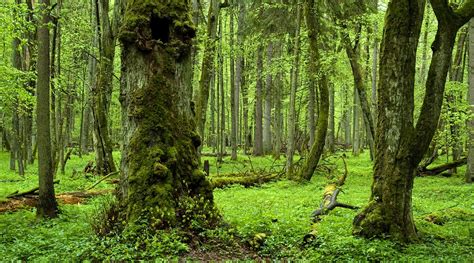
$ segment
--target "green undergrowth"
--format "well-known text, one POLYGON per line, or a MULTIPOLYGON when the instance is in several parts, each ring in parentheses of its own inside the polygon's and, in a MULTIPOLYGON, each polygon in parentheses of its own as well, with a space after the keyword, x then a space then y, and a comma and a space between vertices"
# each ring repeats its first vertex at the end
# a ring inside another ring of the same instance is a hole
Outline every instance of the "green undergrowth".
MULTIPOLYGON (((458 169, 458 174, 448 178, 440 176, 416 178, 413 196, 413 211, 420 238, 416 243, 404 245, 385 240, 369 240, 357 238, 351 235, 353 219, 357 211, 337 208, 324 217, 318 227, 318 235, 314 241, 305 244, 302 239, 311 229, 311 213, 319 207, 325 183, 344 172, 342 161, 338 156, 326 157, 310 183, 300 184, 285 180, 265 184, 259 187, 244 187, 236 185, 214 190, 215 202, 223 217, 226 225, 214 230, 204 230, 197 238, 178 231, 165 231, 151 233, 145 224, 135 226, 143 235, 137 236, 133 230, 111 238, 103 239, 96 237, 90 223, 98 219, 104 205, 111 202, 112 197, 108 195, 96 197, 78 205, 62 205, 60 218, 47 222, 36 222, 34 207, 0 214, 0 254, 3 260, 43 261, 109 260, 153 259, 157 258, 178 260, 179 258, 220 260, 229 258, 250 259, 257 255, 260 259, 287 259, 312 261, 432 261, 472 262, 474 235, 474 186, 463 183, 464 168, 458 169), (238 248, 238 252, 225 254, 238 248)), ((367 202, 370 192, 372 164, 366 151, 358 157, 347 157, 349 175, 337 201, 362 207, 367 202)), ((271 166, 281 169, 284 159, 274 163, 270 156, 249 159, 244 155, 239 155, 238 161, 231 161, 229 156, 225 158, 219 169, 219 174, 230 174, 248 171, 269 170, 271 166)), ((57 175, 61 182, 57 187, 57 192, 76 191, 94 183, 98 177, 71 178, 72 169, 81 170, 93 155, 81 158, 74 156, 70 161, 65 175, 57 175)), ((4 199, 6 195, 17 190, 25 190, 37 185, 35 166, 30 166, 24 180, 16 182, 0 182, 0 199, 4 199)), ((8 154, 0 152, 0 180, 22 179, 8 170, 8 154)), ((211 176, 217 175, 216 157, 204 157, 211 161, 211 176)), ((112 188, 110 184, 102 183, 97 188, 112 188)))

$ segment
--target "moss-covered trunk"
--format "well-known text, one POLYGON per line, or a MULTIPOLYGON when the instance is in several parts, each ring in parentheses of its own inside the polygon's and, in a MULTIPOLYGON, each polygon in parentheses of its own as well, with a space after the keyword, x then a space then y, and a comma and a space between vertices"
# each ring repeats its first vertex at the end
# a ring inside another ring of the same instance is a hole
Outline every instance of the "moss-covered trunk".
POLYGON ((458 30, 474 13, 472 6, 472 0, 454 12, 445 0, 432 0, 431 3, 438 20, 438 31, 432 47, 433 51, 433 56, 427 78, 425 95, 421 112, 416 125, 414 125, 414 84, 416 53, 423 15, 425 1, 392 0, 388 6, 384 31, 384 36, 381 47, 380 70, 377 101, 378 105, 378 113, 375 145, 376 149, 372 194, 369 203, 354 219, 354 233, 368 238, 386 236, 404 242, 418 238, 413 220, 411 200, 415 169, 427 150, 436 130, 443 100, 444 88, 452 54, 456 34, 458 30))
POLYGON ((141 0, 126 4, 120 38, 123 45, 122 56, 122 84, 121 99, 124 119, 123 123, 126 131, 124 135, 124 150, 122 164, 122 201, 126 208, 127 221, 132 222, 142 217, 158 228, 189 225, 191 219, 205 216, 213 207, 212 189, 203 172, 199 170, 197 148, 201 142, 196 130, 193 110, 191 106, 191 53, 192 41, 195 36, 195 30, 190 18, 190 1, 153 1, 141 0), (184 207, 191 202, 198 204, 188 209, 184 207))
MULTIPOLYGON (((311 178, 318 164, 324 149, 328 126, 329 110, 329 92, 327 76, 323 74, 319 78, 318 93, 319 97, 318 116, 316 127, 316 131, 315 140, 297 178, 301 180, 309 181, 311 178)), ((311 58, 309 65, 311 72, 319 72, 321 65, 318 43, 319 25, 319 21, 316 15, 314 0, 305 0, 305 19, 308 27, 309 47, 310 58, 311 58)), ((310 80, 315 82, 315 79, 310 80)))

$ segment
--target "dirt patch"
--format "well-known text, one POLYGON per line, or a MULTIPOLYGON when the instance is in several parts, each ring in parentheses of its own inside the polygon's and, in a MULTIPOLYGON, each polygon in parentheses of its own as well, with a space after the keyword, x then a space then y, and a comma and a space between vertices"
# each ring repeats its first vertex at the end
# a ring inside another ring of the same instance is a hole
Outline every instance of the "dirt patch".
MULTIPOLYGON (((106 189, 98 191, 78 192, 73 192, 57 194, 56 198, 60 204, 64 204, 73 205, 80 204, 86 201, 87 199, 101 195, 104 195, 113 192, 113 190, 106 189)), ((0 213, 13 212, 18 210, 36 206, 38 201, 38 195, 27 195, 22 197, 16 198, 12 198, 6 201, 0 201, 0 213)))

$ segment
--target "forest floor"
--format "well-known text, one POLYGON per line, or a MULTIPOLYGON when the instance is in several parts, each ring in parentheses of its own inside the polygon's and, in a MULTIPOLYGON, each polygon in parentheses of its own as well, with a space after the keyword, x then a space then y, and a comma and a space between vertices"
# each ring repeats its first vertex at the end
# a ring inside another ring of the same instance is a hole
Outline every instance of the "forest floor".
MULTIPOLYGON (((3 209, 9 201, 6 197, 17 190, 24 191, 37 186, 37 167, 30 164, 23 179, 9 169, 9 154, 0 151, 0 261, 24 260, 29 261, 73 261, 87 259, 120 259, 165 257, 177 260, 185 258, 198 260, 243 259, 279 259, 337 261, 376 261, 389 260, 412 261, 439 261, 472 262, 474 255, 474 186, 463 183, 464 167, 458 169, 458 173, 449 178, 438 176, 416 178, 413 194, 413 211, 417 227, 421 237, 419 242, 407 245, 394 243, 386 240, 369 240, 357 238, 351 235, 352 221, 357 212, 349 209, 337 208, 329 213, 319 224, 317 238, 308 244, 302 238, 312 230, 310 213, 319 207, 325 185, 331 178, 343 174, 343 165, 338 155, 327 157, 323 163, 324 168, 317 172, 310 183, 300 184, 286 180, 268 183, 257 187, 245 187, 236 185, 214 190, 215 202, 227 224, 225 228, 207 232, 206 236, 218 237, 223 243, 195 244, 191 246, 181 242, 175 233, 167 233, 165 239, 153 240, 146 252, 140 252, 138 248, 125 245, 118 240, 98 240, 90 226, 104 205, 113 200, 110 191, 115 186, 105 181, 94 187, 93 191, 104 193, 91 198, 85 198, 71 202, 60 198, 61 215, 57 219, 41 222, 35 221, 35 208, 25 203, 14 209, 3 209)), ((348 157, 348 176, 338 201, 361 207, 367 202, 370 192, 372 164, 367 153, 363 153, 359 157, 348 157)), ((283 167, 284 160, 275 161, 270 157, 249 157, 240 154, 237 161, 230 161, 228 156, 218 169, 215 157, 203 157, 211 162, 210 176, 241 173, 247 171, 280 171, 283 167)), ((80 173, 89 160, 94 160, 92 155, 80 157, 73 155, 66 168, 65 174, 58 173, 59 182, 56 186, 56 194, 82 192, 101 178, 80 173), (79 172, 73 177, 73 170, 79 172)), ((114 152, 117 161, 120 154, 114 152)))

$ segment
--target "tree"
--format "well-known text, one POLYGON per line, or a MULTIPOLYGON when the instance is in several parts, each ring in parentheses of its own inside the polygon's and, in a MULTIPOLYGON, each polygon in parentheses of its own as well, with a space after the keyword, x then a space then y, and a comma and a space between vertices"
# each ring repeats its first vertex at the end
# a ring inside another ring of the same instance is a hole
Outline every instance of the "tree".
POLYGON ((108 115, 110 106, 112 90, 113 68, 113 64, 115 53, 115 40, 114 31, 109 18, 109 0, 96 0, 96 8, 97 28, 100 56, 97 70, 96 85, 93 85, 91 90, 92 100, 92 114, 94 121, 94 146, 96 154, 96 169, 98 174, 105 175, 116 171, 116 169, 112 154, 112 142, 110 138, 108 115))
POLYGON ((299 70, 300 52, 300 32, 302 16, 301 13, 301 8, 298 1, 296 1, 297 7, 297 18, 296 31, 294 37, 294 48, 293 52, 294 58, 291 74, 291 81, 290 98, 288 118, 287 122, 288 136, 286 163, 286 173, 289 178, 294 177, 293 170, 293 156, 295 152, 295 143, 296 121, 296 112, 295 108, 296 100, 296 96, 298 81, 299 70))
POLYGON ((259 43, 259 47, 257 49, 257 58, 256 65, 257 69, 255 99, 255 122, 254 135, 254 139, 253 156, 260 156, 264 154, 263 149, 263 120, 262 122, 263 116, 263 55, 264 49, 261 43, 259 43))
POLYGON ((196 131, 195 118, 191 103, 191 49, 195 32, 190 13, 190 1, 157 1, 139 0, 126 4, 120 35, 122 46, 122 63, 121 98, 124 120, 124 149, 121 170, 123 180, 122 195, 127 221, 132 223, 140 217, 150 223, 150 227, 159 228, 191 226, 191 219, 209 218, 213 205, 212 189, 203 172, 198 168, 199 160, 197 149, 201 143, 200 136, 196 131))
MULTIPOLYGON (((310 180, 318 164, 324 149, 328 126, 329 110, 329 89, 328 80, 325 72, 323 71, 318 82, 319 107, 318 112, 318 117, 316 127, 316 131, 315 140, 305 161, 298 175, 298 179, 306 181, 310 180)), ((319 72, 321 69, 321 55, 318 48, 320 29, 320 21, 317 15, 317 8, 314 0, 305 0, 305 18, 308 29, 309 47, 309 53, 310 59, 309 66, 311 72, 319 72)), ((311 81, 315 81, 314 77, 311 81)))
MULTIPOLYGON (((468 63, 469 65, 469 69, 468 73, 469 79, 469 83, 468 100, 470 107, 471 114, 474 113, 474 18, 472 18, 469 23, 468 41, 469 57, 468 63)), ((468 184, 474 182, 474 119, 471 117, 467 123, 469 136, 468 139, 468 159, 465 180, 468 184)))
POLYGON ((438 28, 435 40, 432 46, 433 54, 425 87, 425 95, 419 118, 414 126, 414 92, 416 52, 422 24, 425 1, 393 0, 388 5, 381 48, 377 104, 378 108, 375 164, 371 198, 364 209, 355 217, 353 233, 357 235, 371 238, 385 236, 404 242, 416 239, 417 233, 412 214, 412 191, 416 168, 427 150, 435 132, 440 115, 446 79, 451 62, 452 52, 457 32, 474 14, 474 0, 467 1, 460 8, 453 10, 446 0, 430 0, 438 21, 438 28))
POLYGON ((195 99, 196 103, 196 116, 197 128, 201 138, 204 138, 204 133, 207 114, 208 101, 209 97, 210 83, 214 66, 214 61, 217 39, 217 27, 219 20, 219 15, 221 7, 220 5, 220 1, 216 0, 210 0, 208 15, 207 32, 206 43, 205 41, 204 57, 202 61, 201 76, 199 84, 199 91, 198 91, 195 99))
POLYGON ((42 218, 52 218, 57 216, 58 209, 54 191, 53 176, 51 145, 50 122, 50 43, 50 36, 48 26, 50 20, 49 16, 50 0, 41 0, 41 20, 38 29, 38 50, 37 69, 38 73, 37 82, 37 112, 38 160, 39 190, 39 198, 37 210, 37 217, 42 218))

